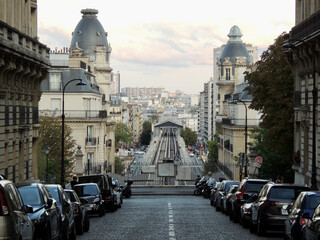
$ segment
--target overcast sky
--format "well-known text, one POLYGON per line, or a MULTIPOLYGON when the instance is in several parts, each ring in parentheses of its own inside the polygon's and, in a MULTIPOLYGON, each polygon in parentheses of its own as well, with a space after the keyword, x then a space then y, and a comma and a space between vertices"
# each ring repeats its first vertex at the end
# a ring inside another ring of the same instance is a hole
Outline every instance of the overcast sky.
POLYGON ((121 87, 163 87, 169 91, 181 90, 187 93, 198 93, 203 91, 203 83, 207 82, 213 74, 213 48, 219 47, 227 42, 230 28, 235 24, 239 27, 243 35, 242 40, 246 43, 250 43, 258 47, 260 53, 268 48, 282 32, 288 32, 294 26, 295 16, 295 0, 270 0, 266 1, 256 0, 200 0, 194 1, 186 0, 53 0, 38 0, 38 34, 40 41, 52 49, 56 48, 69 47, 71 40, 71 34, 82 17, 81 10, 87 8, 93 8, 98 10, 98 18, 108 35, 108 42, 111 43, 112 50, 110 62, 114 72, 120 71, 121 77, 121 87))

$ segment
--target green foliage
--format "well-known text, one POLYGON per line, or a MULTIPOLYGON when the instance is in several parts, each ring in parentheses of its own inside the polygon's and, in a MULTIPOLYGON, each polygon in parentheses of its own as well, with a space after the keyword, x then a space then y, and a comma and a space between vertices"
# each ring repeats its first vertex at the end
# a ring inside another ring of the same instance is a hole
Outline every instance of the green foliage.
POLYGON ((121 122, 119 122, 116 124, 115 135, 115 146, 119 147, 123 144, 125 144, 128 146, 132 143, 133 137, 132 139, 133 134, 132 132, 127 125, 121 122))
POLYGON ((159 116, 155 114, 154 113, 151 117, 151 122, 154 123, 158 122, 159 118, 159 116))
POLYGON ((151 140, 151 122, 147 121, 146 120, 143 124, 142 134, 141 132, 140 138, 139 140, 142 145, 149 145, 151 140))
MULTIPOLYGON (((60 184, 61 170, 61 151, 62 125, 60 119, 56 117, 48 116, 40 116, 39 142, 39 161, 38 166, 39 178, 45 180, 46 168, 46 155, 44 151, 45 146, 47 146, 51 149, 48 155, 48 174, 49 178, 54 177, 56 182, 60 184)), ((71 179, 74 165, 75 161, 76 143, 71 135, 72 131, 70 127, 66 123, 64 126, 64 159, 65 175, 66 179, 71 179)))
POLYGON ((277 166, 282 175, 288 175, 286 181, 292 181, 293 171, 290 170, 291 173, 286 173, 291 167, 294 138, 294 82, 292 76, 291 70, 286 57, 282 50, 282 46, 284 42, 283 34, 276 39, 274 44, 270 46, 267 51, 262 53, 261 60, 257 62, 257 70, 246 75, 250 86, 246 88, 253 97, 250 108, 260 111, 262 114, 262 123, 259 125, 266 130, 263 136, 262 148, 266 156, 266 160, 263 165, 260 172, 267 177, 272 177, 271 171, 275 169, 275 165, 269 164, 268 161, 276 161, 278 158, 277 166), (272 166, 269 171, 268 166, 272 166))
POLYGON ((208 141, 208 153, 209 151, 207 158, 208 156, 207 161, 204 166, 204 172, 206 173, 211 172, 215 172, 217 171, 217 167, 216 165, 218 157, 218 136, 217 132, 214 136, 214 141, 208 141))
POLYGON ((124 172, 125 168, 125 166, 119 157, 116 156, 115 159, 115 172, 116 174, 120 174, 124 172))
POLYGON ((187 128, 182 129, 180 133, 181 136, 184 140, 186 145, 195 145, 197 138, 196 133, 191 130, 192 129, 185 127, 187 128))
POLYGON ((256 127, 258 128, 253 128, 250 132, 250 138, 254 140, 253 145, 255 146, 255 150, 259 156, 263 157, 263 163, 259 171, 258 177, 266 179, 275 179, 278 175, 282 176, 285 182, 293 182, 293 174, 291 166, 292 165, 291 161, 287 161, 286 159, 282 159, 282 155, 275 151, 276 150, 271 149, 265 144, 264 140, 268 134, 268 130, 262 128, 256 127))

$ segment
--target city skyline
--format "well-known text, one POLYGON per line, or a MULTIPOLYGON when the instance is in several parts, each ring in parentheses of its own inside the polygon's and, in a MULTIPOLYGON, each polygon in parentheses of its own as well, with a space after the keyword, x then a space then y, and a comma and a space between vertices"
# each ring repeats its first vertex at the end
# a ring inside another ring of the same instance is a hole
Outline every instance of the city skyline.
POLYGON ((278 1, 274 0, 259 2, 252 0, 235 1, 235 0, 221 2, 201 0, 196 3, 189 1, 184 1, 182 5, 172 1, 150 1, 139 0, 134 2, 130 1, 109 1, 108 4, 100 0, 93 0, 89 2, 81 0, 56 1, 42 0, 38 2, 38 34, 40 41, 52 49, 59 49, 70 46, 71 35, 81 18, 81 9, 92 8, 99 10, 98 18, 108 35, 108 40, 112 48, 110 63, 114 71, 121 73, 121 87, 161 87, 171 92, 178 90, 191 94, 196 94, 203 90, 203 84, 208 81, 213 74, 213 49, 227 43, 229 30, 234 24, 239 27, 243 35, 242 41, 258 47, 259 55, 284 31, 289 31, 294 24, 294 12, 295 2, 288 0, 278 1))

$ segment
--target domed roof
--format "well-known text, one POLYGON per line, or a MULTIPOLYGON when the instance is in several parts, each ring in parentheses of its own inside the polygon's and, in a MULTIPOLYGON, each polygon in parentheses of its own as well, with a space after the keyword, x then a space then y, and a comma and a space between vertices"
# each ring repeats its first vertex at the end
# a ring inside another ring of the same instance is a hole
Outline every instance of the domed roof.
POLYGON ((104 45, 108 49, 107 33, 105 31, 103 27, 97 18, 96 14, 98 14, 98 10, 94 9, 85 9, 80 11, 83 15, 82 18, 76 27, 72 34, 72 38, 70 48, 72 49, 76 47, 83 49, 84 53, 90 55, 94 54, 94 50, 95 50, 97 45, 104 45))
POLYGON ((229 35, 228 33, 229 40, 225 47, 224 48, 221 54, 220 60, 223 62, 226 57, 229 57, 231 62, 235 64, 235 58, 238 57, 246 57, 246 62, 249 64, 250 61, 249 54, 246 47, 242 41, 241 38, 243 36, 238 26, 234 25, 230 30, 229 35))

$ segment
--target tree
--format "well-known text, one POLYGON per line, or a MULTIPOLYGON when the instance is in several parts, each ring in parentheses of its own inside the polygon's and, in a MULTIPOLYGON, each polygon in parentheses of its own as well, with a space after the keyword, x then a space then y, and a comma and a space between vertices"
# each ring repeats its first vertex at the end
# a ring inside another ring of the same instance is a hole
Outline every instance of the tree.
MULTIPOLYGON (((262 114, 262 122, 260 125, 265 131, 261 149, 270 151, 269 157, 274 159, 274 155, 277 155, 283 164, 281 164, 282 168, 278 170, 285 172, 291 166, 293 150, 294 136, 294 83, 290 67, 286 57, 282 50, 282 46, 284 42, 283 34, 276 39, 274 44, 272 45, 261 55, 261 60, 256 63, 257 70, 247 74, 247 78, 249 85, 247 89, 252 96, 252 101, 250 108, 260 111, 262 114)), ((264 159, 264 166, 261 170, 261 172, 267 172, 266 167, 271 159, 264 159)), ((287 181, 292 181, 293 173, 287 176, 287 181)))
POLYGON ((159 116, 155 114, 154 113, 151 117, 151 122, 154 123, 158 122, 159 118, 159 116))
POLYGON ((143 127, 142 132, 140 136, 140 139, 139 140, 142 145, 149 145, 151 140, 151 132, 152 134, 151 127, 151 123, 149 121, 145 121, 143 124, 143 127))
POLYGON ((115 135, 115 145, 118 147, 125 143, 125 144, 130 145, 132 141, 133 137, 132 139, 133 134, 132 132, 127 125, 121 122, 119 122, 116 124, 115 135))
POLYGON ((119 157, 116 156, 115 159, 115 172, 116 174, 120 174, 125 170, 125 166, 119 157))
POLYGON ((191 130, 192 129, 185 127, 187 128, 185 128, 180 131, 180 135, 184 140, 186 145, 195 145, 197 138, 196 133, 191 130))
MULTIPOLYGON (((48 173, 49 177, 54 177, 56 182, 61 183, 61 143, 62 125, 60 119, 56 117, 50 116, 41 116, 39 120, 40 120, 39 136, 39 163, 38 167, 39 175, 40 179, 45 179, 46 171, 46 156, 44 152, 45 146, 49 146, 50 150, 48 157, 49 161, 48 162, 49 169, 48 173)), ((76 144, 75 140, 71 137, 72 130, 69 126, 65 124, 64 129, 64 135, 65 139, 64 144, 64 151, 65 161, 64 165, 65 169, 65 177, 70 180, 72 176, 75 160, 76 144)))
POLYGON ((216 172, 217 168, 216 164, 218 159, 218 135, 217 132, 214 136, 214 141, 208 141, 208 152, 209 152, 207 157, 207 161, 204 165, 204 171, 205 173, 212 172, 216 172))

